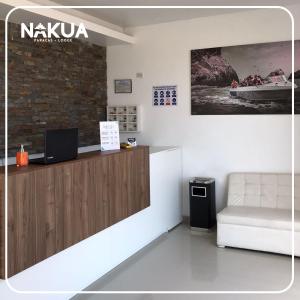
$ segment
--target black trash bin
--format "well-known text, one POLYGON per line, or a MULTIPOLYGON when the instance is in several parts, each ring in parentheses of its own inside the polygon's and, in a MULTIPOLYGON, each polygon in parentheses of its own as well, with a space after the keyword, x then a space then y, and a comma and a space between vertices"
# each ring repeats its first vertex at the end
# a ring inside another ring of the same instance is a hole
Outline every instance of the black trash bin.
POLYGON ((216 221, 215 195, 215 180, 212 178, 203 178, 197 177, 189 181, 190 205, 190 225, 192 229, 209 229, 216 225, 216 221))

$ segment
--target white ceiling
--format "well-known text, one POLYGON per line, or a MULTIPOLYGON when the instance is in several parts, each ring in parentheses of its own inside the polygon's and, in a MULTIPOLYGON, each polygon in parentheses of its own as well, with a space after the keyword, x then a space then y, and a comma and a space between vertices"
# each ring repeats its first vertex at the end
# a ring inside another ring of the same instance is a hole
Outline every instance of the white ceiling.
MULTIPOLYGON (((168 8, 164 9, 144 8, 131 8, 127 9, 123 8, 103 8, 83 9, 82 7, 81 11, 92 16, 113 24, 124 28, 162 23, 210 16, 228 13, 232 13, 233 9, 174 9, 168 8)), ((80 6, 87 5, 119 6, 117 5, 139 6, 156 5, 160 6, 164 5, 168 6, 185 5, 202 5, 206 6, 211 5, 217 6, 240 5, 285 5, 298 4, 299 0, 226 0, 142 0, 84 0, 53 0, 57 3, 64 5, 76 5, 80 6)), ((45 1, 42 0, 35 0, 41 3, 45 1)), ((235 9, 235 11, 244 10, 242 9, 235 9)))
MULTIPOLYGON (((112 30, 116 33, 124 34, 124 29, 130 27, 150 25, 181 20, 185 20, 222 14, 226 14, 243 10, 243 8, 234 9, 204 8, 136 8, 132 7, 128 8, 105 8, 100 8, 86 9, 82 8, 70 9, 64 8, 58 10, 69 15, 100 25, 112 30)), ((28 0, 39 5, 75 5, 80 6, 84 5, 103 6, 120 6, 124 5, 133 6, 150 5, 148 6, 175 5, 181 6, 184 5, 220 5, 249 5, 249 0, 142 0, 71 0, 28 0)), ((46 17, 19 10, 10 15, 10 21, 17 23, 24 22, 31 20, 40 21, 46 17)), ((106 36, 102 36, 94 30, 89 33, 90 41, 102 45, 108 45, 123 42, 117 39, 111 39, 106 36)), ((281 5, 288 6, 294 4, 299 4, 299 0, 251 0, 251 5, 281 5)), ((15 6, 23 5, 27 0, 0 0, 0 19, 5 17, 10 8, 7 4, 15 6)))
POLYGON ((202 9, 198 8, 188 9, 182 8, 178 9, 166 8, 119 8, 115 8, 111 9, 105 8, 101 8, 97 9, 79 9, 83 12, 90 15, 103 20, 107 22, 112 23, 119 26, 124 28, 156 24, 175 21, 192 19, 202 17, 210 16, 220 14, 231 13, 233 10, 225 9, 202 9))

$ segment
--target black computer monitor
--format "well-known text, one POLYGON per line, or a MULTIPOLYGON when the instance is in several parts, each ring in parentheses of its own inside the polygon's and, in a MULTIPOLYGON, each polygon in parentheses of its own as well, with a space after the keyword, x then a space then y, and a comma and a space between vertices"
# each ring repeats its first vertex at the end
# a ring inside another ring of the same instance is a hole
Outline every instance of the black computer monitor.
POLYGON ((45 158, 48 162, 59 162, 74 159, 78 156, 78 128, 71 128, 69 129, 58 129, 46 130, 45 135, 45 158))
POLYGON ((44 153, 45 153, 44 157, 30 160, 31 163, 38 163, 47 164, 60 162, 75 159, 78 154, 78 128, 69 128, 67 129, 56 129, 46 130, 44 136, 44 153))

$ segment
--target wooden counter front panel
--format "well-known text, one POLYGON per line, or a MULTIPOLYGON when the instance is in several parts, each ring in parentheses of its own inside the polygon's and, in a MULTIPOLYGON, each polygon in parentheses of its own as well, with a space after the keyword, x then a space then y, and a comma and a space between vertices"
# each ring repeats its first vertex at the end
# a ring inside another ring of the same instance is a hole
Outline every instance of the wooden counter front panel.
POLYGON ((136 151, 123 153, 125 155, 113 156, 109 157, 109 168, 111 177, 109 181, 109 212, 110 226, 125 218, 138 212, 150 205, 149 165, 149 153, 147 148, 136 151))
MULTIPOLYGON (((47 258, 120 221, 150 205, 149 193, 149 152, 148 147, 139 147, 131 151, 124 151, 110 155, 105 155, 39 168, 30 172, 19 173, 9 175, 8 180, 8 273, 11 276, 47 258)), ((1 261, 1 272, 5 266, 1 261)), ((4 245, 2 239, 0 245, 4 245)))
POLYGON ((35 184, 35 191, 34 195, 35 209, 36 253, 36 263, 56 253, 56 203, 55 190, 55 168, 48 168, 46 169, 39 170, 34 174, 35 184))
POLYGON ((128 190, 127 182, 128 182, 126 166, 127 152, 123 155, 116 155, 109 157, 109 180, 108 189, 109 211, 109 218, 110 226, 122 220, 128 216, 127 211, 128 202, 127 197, 127 188, 128 190))
MULTIPOLYGON (((127 212, 128 216, 132 215, 145 208, 149 206, 150 202, 149 170, 149 162, 145 158, 145 153, 142 151, 137 151, 134 156, 133 153, 127 153, 127 160, 126 169, 130 171, 127 174, 126 178, 128 178, 128 191, 127 189, 128 203, 127 212)), ((146 157, 150 156, 148 154, 146 157)))
POLYGON ((73 199, 73 164, 67 164, 63 165, 57 166, 54 169, 54 185, 55 207, 56 224, 55 233, 55 237, 56 251, 58 252, 72 245, 73 235, 72 223, 71 210, 73 199))
POLYGON ((35 193, 35 176, 30 173, 25 173, 9 177, 8 184, 8 277, 31 266, 36 263, 36 228, 37 230, 36 222, 35 193))
POLYGON ((95 166, 96 174, 95 178, 96 194, 96 199, 101 199, 101 201, 96 201, 96 206, 95 210, 96 214, 95 223, 95 231, 98 232, 106 228, 110 225, 109 214, 109 187, 111 180, 109 166, 109 161, 108 157, 104 157, 100 160, 95 160, 95 166))

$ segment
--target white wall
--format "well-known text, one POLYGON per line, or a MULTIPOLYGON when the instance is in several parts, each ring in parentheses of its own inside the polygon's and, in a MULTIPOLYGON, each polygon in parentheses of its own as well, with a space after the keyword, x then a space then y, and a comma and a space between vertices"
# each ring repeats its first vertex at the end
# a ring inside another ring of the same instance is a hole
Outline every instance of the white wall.
MULTIPOLYGON (((264 171, 287 172, 291 171, 291 116, 285 115, 190 116, 190 50, 194 49, 287 40, 291 38, 291 19, 285 11, 277 9, 264 10, 248 11, 198 19, 132 28, 127 30, 137 37, 137 45, 107 47, 108 89, 108 104, 141 104, 143 109, 143 125, 142 132, 136 135, 140 144, 161 145, 181 145, 183 152, 184 200, 183 211, 184 215, 189 215, 187 179, 194 176, 211 176, 216 178, 217 192, 217 211, 225 205, 226 185, 226 174, 235 171, 264 171), (151 106, 152 85, 168 85, 177 83, 179 103, 177 107, 161 108, 151 106), (133 93, 125 95, 113 93, 113 80, 119 78, 133 78, 133 93), (137 72, 142 72, 145 76, 141 79, 135 78, 137 72)), ((300 17, 300 6, 295 6, 293 11, 300 17)), ((300 119, 296 127, 300 132, 300 119)), ((300 150, 300 145, 298 140, 297 149, 300 150)), ((299 31, 296 37, 300 37, 299 31)))

